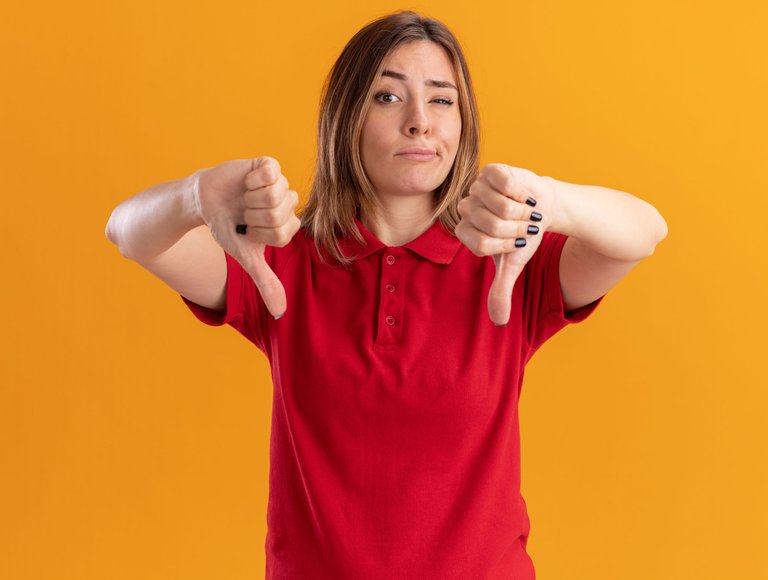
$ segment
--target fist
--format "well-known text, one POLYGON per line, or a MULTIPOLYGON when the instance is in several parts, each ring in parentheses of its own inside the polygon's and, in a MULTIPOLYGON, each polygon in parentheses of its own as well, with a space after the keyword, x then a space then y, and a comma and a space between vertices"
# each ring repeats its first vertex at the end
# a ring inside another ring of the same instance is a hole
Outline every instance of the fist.
POLYGON ((273 158, 264 156, 260 158, 228 161, 200 172, 195 195, 196 209, 208 227, 217 243, 229 254, 240 263, 253 280, 261 295, 269 312, 276 317, 282 316, 286 309, 286 297, 283 285, 266 262, 264 255, 266 245, 284 247, 300 229, 300 221, 293 211, 298 203, 298 193, 290 189, 287 179, 282 175, 279 163, 273 158))
POLYGON ((555 188, 549 178, 539 176, 532 171, 503 164, 488 164, 482 168, 477 178, 469 188, 469 194, 459 202, 458 209, 461 219, 455 229, 456 236, 477 256, 492 256, 497 271, 489 291, 487 307, 491 320, 497 325, 505 325, 509 319, 511 308, 511 297, 515 282, 523 268, 538 247, 549 223, 555 204, 555 188))

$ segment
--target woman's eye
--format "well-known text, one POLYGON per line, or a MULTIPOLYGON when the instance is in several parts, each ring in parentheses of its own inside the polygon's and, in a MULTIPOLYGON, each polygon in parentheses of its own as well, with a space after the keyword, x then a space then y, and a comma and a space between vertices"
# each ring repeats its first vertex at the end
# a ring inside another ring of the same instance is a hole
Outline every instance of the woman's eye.
POLYGON ((376 94, 375 98, 381 102, 389 103, 394 102, 389 100, 381 101, 380 97, 396 97, 394 94, 386 92, 381 92, 377 94, 376 94))
MULTIPOLYGON (((398 98, 397 96, 391 93, 387 92, 380 92, 375 95, 375 99, 380 102, 387 103, 391 103, 395 101, 389 100, 380 100, 384 97, 391 97, 398 98)), ((448 106, 453 105, 454 101, 450 99, 440 97, 432 100, 448 106)))

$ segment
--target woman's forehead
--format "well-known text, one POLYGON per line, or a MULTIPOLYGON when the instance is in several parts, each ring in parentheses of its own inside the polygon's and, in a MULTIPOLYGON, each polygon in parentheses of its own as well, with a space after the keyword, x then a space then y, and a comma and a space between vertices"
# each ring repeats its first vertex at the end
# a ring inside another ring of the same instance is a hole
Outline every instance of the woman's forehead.
POLYGON ((397 46, 384 60, 384 65, 380 77, 389 77, 407 81, 411 75, 439 81, 448 81, 455 85, 456 79, 453 64, 446 50, 440 45, 430 41, 415 41, 397 46))

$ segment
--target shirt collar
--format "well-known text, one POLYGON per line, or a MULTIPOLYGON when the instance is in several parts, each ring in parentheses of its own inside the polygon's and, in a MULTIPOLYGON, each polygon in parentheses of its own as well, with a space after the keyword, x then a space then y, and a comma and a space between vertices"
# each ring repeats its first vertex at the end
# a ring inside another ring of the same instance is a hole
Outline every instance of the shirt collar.
MULTIPOLYGON (((457 252, 461 243, 459 239, 451 235, 438 218, 428 229, 415 239, 402 246, 431 261, 440 264, 450 264, 457 252)), ((344 254, 358 260, 364 258, 377 251, 388 247, 363 226, 362 222, 355 216, 354 221, 365 242, 363 246, 349 234, 339 239, 339 244, 344 254)))

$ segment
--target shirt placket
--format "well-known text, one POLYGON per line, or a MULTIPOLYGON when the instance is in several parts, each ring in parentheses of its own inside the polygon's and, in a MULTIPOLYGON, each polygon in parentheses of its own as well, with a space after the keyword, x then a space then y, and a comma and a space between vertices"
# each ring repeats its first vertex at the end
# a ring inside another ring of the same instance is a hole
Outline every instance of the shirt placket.
POLYGON ((404 265, 405 249, 398 247, 386 248, 382 255, 382 259, 380 283, 378 319, 378 332, 376 344, 382 346, 400 345, 403 325, 404 295, 402 284, 404 277, 404 265))

